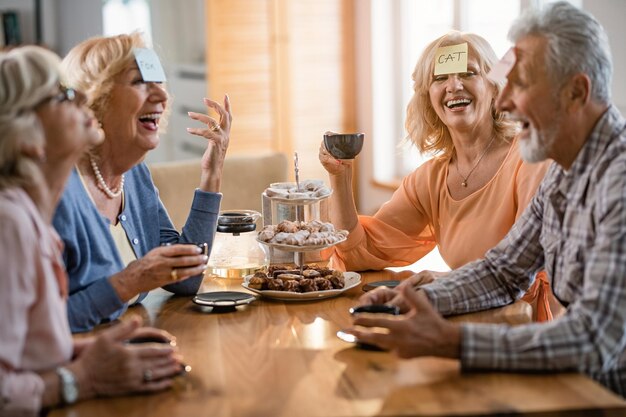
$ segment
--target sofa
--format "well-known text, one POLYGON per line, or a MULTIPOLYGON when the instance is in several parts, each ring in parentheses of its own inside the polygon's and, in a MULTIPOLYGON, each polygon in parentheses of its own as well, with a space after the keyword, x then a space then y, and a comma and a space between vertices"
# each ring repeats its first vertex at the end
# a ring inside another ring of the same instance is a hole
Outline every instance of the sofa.
MULTIPOLYGON (((246 209, 262 212, 262 193, 271 183, 288 181, 288 160, 285 154, 279 153, 262 153, 257 155, 241 155, 227 156, 224 166, 221 190, 223 195, 221 210, 246 209)), ((201 172, 199 158, 190 160, 153 163, 149 165, 153 180, 159 191, 161 200, 167 209, 171 219, 177 229, 181 230, 188 215, 194 191, 198 186, 201 172)))

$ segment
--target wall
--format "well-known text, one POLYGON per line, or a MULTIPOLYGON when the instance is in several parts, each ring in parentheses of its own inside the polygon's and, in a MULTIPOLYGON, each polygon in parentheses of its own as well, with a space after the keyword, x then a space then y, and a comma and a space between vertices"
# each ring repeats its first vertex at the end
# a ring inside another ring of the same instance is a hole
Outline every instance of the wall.
POLYGON ((22 43, 28 44, 35 42, 35 17, 34 8, 35 0, 0 0, 0 12, 9 11, 16 11, 20 22, 22 43))
MULTIPOLYGON (((54 49, 63 56, 74 46, 78 43, 90 37, 101 35, 103 31, 102 10, 102 0, 55 0, 57 5, 56 10, 56 31, 57 37, 54 49)), ((51 0, 42 0, 43 4, 51 0)))
POLYGON ((626 1, 620 0, 584 0, 583 4, 583 8, 588 11, 596 17, 604 27, 608 34, 614 61, 614 71, 612 87, 612 95, 613 101, 620 109, 622 114, 626 114, 626 79, 623 75, 626 71, 626 50, 623 43, 626 38, 626 27, 624 24, 624 18, 626 15, 626 1))
MULTIPOLYGON (((102 0, 41 0, 42 14, 42 36, 44 44, 62 56, 67 53, 72 46, 89 37, 102 34, 102 0)), ((23 43, 33 43, 35 39, 35 21, 34 0, 0 0, 0 10, 17 10, 20 16, 20 23, 22 27, 22 33, 23 43)))
POLYGON ((157 52, 162 59, 167 62, 185 64, 204 65, 205 59, 205 45, 206 41, 204 0, 186 0, 182 2, 169 0, 150 0, 153 38, 157 52), (180 6, 184 3, 185 7, 180 6))

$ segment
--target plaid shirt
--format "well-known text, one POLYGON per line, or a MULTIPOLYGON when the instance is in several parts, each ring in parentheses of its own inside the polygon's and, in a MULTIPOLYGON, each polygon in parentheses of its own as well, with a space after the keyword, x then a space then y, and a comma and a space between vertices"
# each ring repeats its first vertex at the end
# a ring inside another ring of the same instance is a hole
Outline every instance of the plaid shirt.
POLYGON ((437 309, 443 314, 457 314, 505 305, 521 297, 531 284, 536 271, 545 268, 550 278, 554 293, 567 308, 566 314, 557 320, 514 327, 504 325, 462 324, 461 362, 464 369, 489 369, 535 371, 577 371, 585 373, 621 395, 626 396, 626 128, 624 119, 615 107, 610 106, 596 124, 568 172, 553 163, 530 205, 505 238, 481 260, 454 271, 449 276, 423 288, 437 309))

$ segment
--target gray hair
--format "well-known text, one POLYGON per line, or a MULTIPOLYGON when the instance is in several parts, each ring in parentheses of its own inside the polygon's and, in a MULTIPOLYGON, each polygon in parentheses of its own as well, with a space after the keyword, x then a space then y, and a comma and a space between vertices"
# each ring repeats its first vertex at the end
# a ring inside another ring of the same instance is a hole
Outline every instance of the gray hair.
POLYGON ((546 68, 549 75, 559 86, 569 77, 576 73, 585 73, 591 80, 591 98, 602 103, 608 103, 610 99, 610 91, 613 67, 608 38, 603 28, 597 20, 590 14, 577 8, 566 2, 560 1, 549 5, 540 10, 529 10, 514 22, 508 34, 509 39, 515 43, 521 38, 532 35, 538 35, 547 39, 546 68))
POLYGON ((35 112, 36 105, 58 90, 60 79, 60 58, 52 52, 40 47, 32 46, 27 46, 12 50, 6 53, 0 53, 0 189, 16 186, 21 187, 28 187, 38 180, 40 173, 37 163, 22 152, 23 145, 38 145, 44 143, 44 134, 43 129, 35 112))

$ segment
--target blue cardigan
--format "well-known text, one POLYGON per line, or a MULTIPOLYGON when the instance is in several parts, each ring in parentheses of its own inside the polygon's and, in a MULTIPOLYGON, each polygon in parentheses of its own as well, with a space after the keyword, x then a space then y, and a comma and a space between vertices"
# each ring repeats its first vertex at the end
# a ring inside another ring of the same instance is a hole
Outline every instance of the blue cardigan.
MULTIPOLYGON (((73 170, 53 220, 53 224, 65 244, 63 256, 69 277, 68 317, 72 332, 88 331, 102 322, 117 319, 128 307, 119 297, 111 285, 108 278, 122 270, 124 266, 109 229, 111 223, 99 213, 81 182, 78 172, 73 170)), ((160 199, 147 166, 143 162, 125 173, 125 207, 118 217, 138 260, 148 252, 164 243, 191 242, 207 242, 210 250, 214 238, 222 194, 196 190, 189 216, 181 236, 175 229, 160 199)), ((191 295, 196 293, 202 281, 202 274, 180 282, 163 287, 176 294, 191 295)), ((139 302, 147 295, 141 294, 139 302)))

